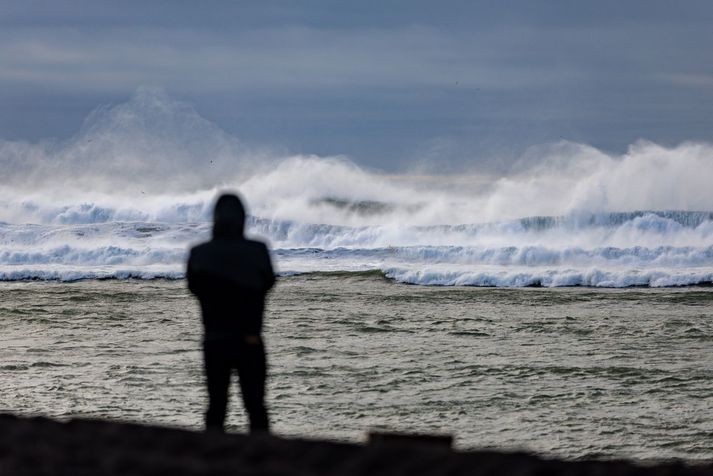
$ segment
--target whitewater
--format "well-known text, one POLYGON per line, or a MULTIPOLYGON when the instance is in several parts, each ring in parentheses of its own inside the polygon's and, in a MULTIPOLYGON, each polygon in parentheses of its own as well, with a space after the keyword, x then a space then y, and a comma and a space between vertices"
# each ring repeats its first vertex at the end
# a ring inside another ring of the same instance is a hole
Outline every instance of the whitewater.
POLYGON ((140 89, 128 103, 101 107, 92 113, 74 138, 36 143, 0 141, 0 280, 182 279, 189 246, 210 238, 212 202, 220 191, 237 191, 247 202, 250 214, 248 235, 268 241, 279 274, 378 272, 395 281, 421 285, 521 287, 526 286, 662 287, 713 284, 713 144, 685 143, 670 148, 640 140, 620 156, 568 141, 530 148, 506 173, 480 173, 476 161, 458 174, 444 175, 418 169, 387 173, 364 169, 345 157, 294 156, 264 147, 249 147, 199 115, 194 109, 155 90, 140 89))

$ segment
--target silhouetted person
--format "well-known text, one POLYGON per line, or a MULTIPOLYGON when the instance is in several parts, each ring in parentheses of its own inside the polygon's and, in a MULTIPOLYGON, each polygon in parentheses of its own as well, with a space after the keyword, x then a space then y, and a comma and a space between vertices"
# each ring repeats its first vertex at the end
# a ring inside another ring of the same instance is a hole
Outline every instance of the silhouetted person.
POLYGON ((213 239, 191 249, 187 270, 188 289, 199 298, 204 326, 204 360, 209 402, 205 420, 207 429, 223 430, 228 400, 228 392, 232 371, 237 370, 244 405, 249 417, 251 431, 269 431, 267 410, 264 403, 266 374, 266 357, 261 335, 265 296, 274 283, 275 279, 266 245, 261 242, 249 240, 244 237, 245 211, 240 199, 234 195, 221 195, 216 204, 214 214, 213 239))

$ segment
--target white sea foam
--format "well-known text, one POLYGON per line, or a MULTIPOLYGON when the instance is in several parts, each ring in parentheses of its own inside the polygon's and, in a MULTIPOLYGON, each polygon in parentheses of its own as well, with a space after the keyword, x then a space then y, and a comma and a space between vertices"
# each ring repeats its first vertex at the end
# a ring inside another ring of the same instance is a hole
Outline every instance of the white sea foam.
POLYGON ((551 287, 572 286, 613 287, 647 286, 652 287, 683 286, 713 282, 713 272, 687 268, 673 269, 661 269, 657 268, 642 270, 634 268, 620 269, 580 268, 530 268, 516 267, 505 269, 488 268, 475 270, 459 270, 429 267, 427 266, 416 269, 392 268, 386 270, 385 275, 400 282, 415 284, 453 286, 480 286, 513 287, 538 286, 551 287))
MULTIPOLYGON (((249 231, 272 242, 277 269, 283 274, 326 271, 349 271, 382 270, 386 276, 402 282, 433 285, 529 286, 666 286, 708 283, 713 276, 713 215, 704 213, 647 212, 584 217, 543 217, 492 224, 438 226, 382 225, 356 228, 331 225, 314 225, 252 218, 249 231)), ((0 279, 50 279, 71 280, 85 278, 181 278, 189 245, 209 237, 210 223, 110 222, 76 225, 0 224, 0 279)))
POLYGON ((689 142, 670 148, 640 141, 622 155, 609 155, 588 146, 566 142, 531 149, 508 175, 495 177, 469 172, 456 177, 377 173, 362 169, 344 157, 285 156, 248 147, 199 116, 193 109, 152 91, 142 90, 128 103, 95 111, 75 137, 63 142, 34 144, 0 141, 0 279, 181 278, 188 247, 209 237, 211 204, 220 189, 240 190, 251 210, 250 233, 265 238, 274 249, 275 264, 281 273, 381 270, 396 281, 432 285, 559 286, 671 286, 711 282, 713 260, 713 145, 689 142))

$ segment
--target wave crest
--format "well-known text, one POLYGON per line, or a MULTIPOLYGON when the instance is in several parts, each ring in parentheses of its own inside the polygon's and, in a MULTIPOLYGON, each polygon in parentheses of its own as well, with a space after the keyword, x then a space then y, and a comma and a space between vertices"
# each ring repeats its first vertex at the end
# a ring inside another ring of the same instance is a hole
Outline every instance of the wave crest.
POLYGON ((127 103, 97 108, 74 138, 31 144, 0 140, 0 279, 66 279, 80 277, 181 277, 187 248, 209 236, 212 204, 219 189, 238 189, 246 199, 250 213, 249 231, 270 241, 278 269, 284 274, 327 271, 359 272, 377 269, 396 280, 421 284, 526 285, 654 286, 705 283, 713 269, 713 144, 688 142, 670 148, 640 140, 622 154, 609 154, 586 145, 564 142, 531 148, 506 176, 489 176, 464 169, 458 177, 376 173, 362 168, 344 157, 290 156, 246 145, 199 115, 191 106, 172 100, 160 91, 142 88, 127 103))

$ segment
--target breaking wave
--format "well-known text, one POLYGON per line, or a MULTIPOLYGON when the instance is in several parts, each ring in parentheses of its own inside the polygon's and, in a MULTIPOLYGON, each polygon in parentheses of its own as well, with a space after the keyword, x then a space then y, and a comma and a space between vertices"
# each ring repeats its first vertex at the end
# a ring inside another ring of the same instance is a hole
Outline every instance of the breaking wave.
POLYGON ((632 145, 627 153, 616 157, 582 144, 562 143, 531 149, 510 174, 496 177, 470 172, 455 176, 377 173, 365 170, 343 157, 286 156, 248 148, 189 108, 158 93, 142 90, 127 104, 97 110, 74 138, 62 142, 35 144, 0 141, 0 164, 4 173, 0 183, 0 280, 41 280, 182 278, 188 247, 209 237, 212 202, 220 189, 240 190, 250 207, 249 233, 270 242, 276 267, 282 275, 315 272, 378 272, 398 282, 428 285, 520 286, 677 286, 713 283, 713 145, 687 142, 671 149, 645 142, 632 145))
MULTIPOLYGON (((664 211, 577 215, 554 217, 533 217, 497 223, 421 226, 390 224, 356 227, 253 218, 248 223, 249 234, 260 236, 271 243, 277 268, 283 274, 329 271, 382 271, 386 277, 405 283, 433 285, 512 286, 680 286, 713 282, 713 212, 664 211)), ((210 226, 208 220, 196 223, 142 222, 114 222, 79 224, 0 224, 0 280, 43 279, 60 280, 124 278, 181 278, 189 244, 209 238, 210 226)))

